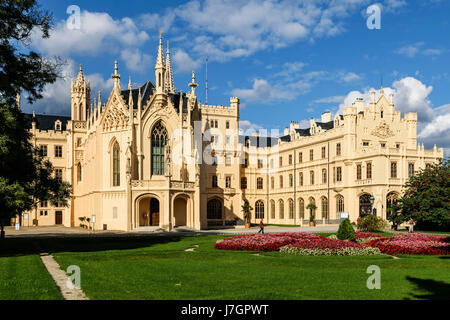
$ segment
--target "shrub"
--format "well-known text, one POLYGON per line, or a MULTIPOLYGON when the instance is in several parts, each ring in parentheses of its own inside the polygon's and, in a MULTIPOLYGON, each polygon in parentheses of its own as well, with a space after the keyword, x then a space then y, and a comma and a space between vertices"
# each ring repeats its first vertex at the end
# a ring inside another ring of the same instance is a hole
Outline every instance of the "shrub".
POLYGON ((358 223, 357 226, 358 230, 360 230, 366 232, 370 232, 383 231, 388 228, 389 228, 389 224, 384 220, 380 217, 378 217, 374 215, 369 215, 362 218, 358 219, 358 223))
POLYGON ((351 224, 349 219, 346 219, 342 221, 339 227, 337 234, 337 238, 341 240, 355 240, 355 231, 352 225, 351 224))

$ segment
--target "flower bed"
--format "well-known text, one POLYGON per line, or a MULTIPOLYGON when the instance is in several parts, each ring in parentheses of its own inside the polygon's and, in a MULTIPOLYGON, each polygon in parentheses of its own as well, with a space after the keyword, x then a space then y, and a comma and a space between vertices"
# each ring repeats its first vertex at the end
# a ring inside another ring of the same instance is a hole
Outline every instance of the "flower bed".
POLYGON ((355 240, 360 244, 365 244, 373 240, 380 238, 384 237, 383 236, 369 232, 355 232, 355 240))
POLYGON ((359 248, 355 247, 347 247, 339 249, 307 249, 291 246, 286 246, 281 248, 280 247, 280 252, 288 254, 302 255, 309 256, 353 256, 370 255, 374 255, 381 254, 381 252, 378 248, 366 247, 359 248))
POLYGON ((381 252, 393 255, 398 254, 434 255, 446 255, 450 254, 450 237, 443 237, 418 233, 409 233, 407 234, 398 234, 389 238, 380 238, 372 240, 367 243, 368 246, 379 248, 381 252))

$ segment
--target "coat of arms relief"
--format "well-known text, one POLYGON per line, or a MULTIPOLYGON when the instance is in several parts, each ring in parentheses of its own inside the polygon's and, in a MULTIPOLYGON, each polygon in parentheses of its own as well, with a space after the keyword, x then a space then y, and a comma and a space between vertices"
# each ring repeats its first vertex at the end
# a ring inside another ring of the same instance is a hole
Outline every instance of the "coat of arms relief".
POLYGON ((385 138, 389 138, 393 136, 394 136, 394 132, 391 131, 389 125, 384 121, 374 129, 371 133, 374 136, 385 139, 385 138))

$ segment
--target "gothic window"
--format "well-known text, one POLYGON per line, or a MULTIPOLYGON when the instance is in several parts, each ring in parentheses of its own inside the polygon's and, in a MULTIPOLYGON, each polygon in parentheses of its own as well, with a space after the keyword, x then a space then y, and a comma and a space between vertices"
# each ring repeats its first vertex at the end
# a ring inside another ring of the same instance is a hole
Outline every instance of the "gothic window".
POLYGON ((304 205, 304 201, 301 197, 298 201, 299 214, 299 218, 302 219, 304 219, 304 209, 305 209, 304 205))
POLYGON ((391 178, 397 178, 397 164, 396 162, 392 162, 391 165, 391 178))
POLYGON ((394 211, 392 207, 396 204, 399 198, 399 196, 396 192, 392 192, 388 194, 386 200, 386 214, 388 219, 389 217, 393 212, 394 211))
POLYGON ((165 149, 167 145, 168 141, 168 135, 166 129, 160 121, 154 128, 152 132, 151 145, 152 143, 152 175, 165 175, 165 149))
POLYGON ((299 154, 299 163, 302 163, 303 161, 303 156, 301 155, 303 155, 301 151, 299 154))
POLYGON ((283 200, 279 200, 279 219, 284 219, 284 202, 283 200))
POLYGON ((327 171, 328 170, 324 169, 322 171, 322 183, 325 183, 323 184, 327 183, 327 171))
POLYGON ((326 147, 322 147, 322 159, 325 159, 326 157, 326 147))
POLYGON ((63 170, 61 169, 55 169, 55 178, 59 180, 60 181, 62 181, 63 177, 63 170))
POLYGON ((283 176, 280 176, 279 179, 279 184, 280 188, 283 188, 283 176))
POLYGON ((271 189, 274 190, 275 188, 275 181, 274 177, 271 177, 271 189))
POLYGON ((342 180, 342 169, 341 167, 337 167, 336 170, 336 180, 339 182, 343 181, 342 180))
POLYGON ((344 197, 342 195, 338 195, 336 199, 336 212, 339 213, 344 212, 344 197))
POLYGON ((293 161, 293 159, 292 155, 289 155, 289 165, 292 165, 293 161))
POLYGON ((48 153, 47 145, 41 145, 40 148, 40 155, 44 157, 47 157, 48 153))
POLYGON ((361 180, 362 178, 362 166, 363 165, 359 164, 357 166, 357 180, 361 180))
POLYGON ((314 151, 312 148, 310 151, 310 160, 313 161, 314 159, 314 151))
POLYGON ((339 156, 341 155, 341 145, 339 142, 336 146, 336 155, 339 156))
POLYGON ((226 176, 226 188, 231 188, 231 176, 226 176))
POLYGON ((314 185, 315 181, 314 180, 314 171, 310 171, 310 184, 313 185, 314 185))
POLYGON ((289 208, 289 219, 294 219, 294 201, 291 199, 288 200, 289 208))
POLYGON ((255 218, 258 219, 264 219, 264 205, 263 201, 260 200, 256 202, 255 207, 255 218))
POLYGON ((291 187, 291 189, 294 185, 293 176, 291 173, 289 176, 289 187, 291 187))
POLYGON ((328 219, 328 199, 326 197, 322 197, 321 201, 322 217, 324 219, 328 219))
POLYGON ((207 204, 207 219, 215 219, 217 220, 222 219, 222 203, 217 199, 212 199, 214 200, 210 200, 207 204))
POLYGON ((275 201, 271 200, 271 210, 270 208, 271 212, 271 219, 275 219, 275 201))
POLYGON ((241 189, 243 190, 247 189, 247 179, 246 177, 242 177, 241 180, 241 189))
POLYGON ((302 171, 299 175, 299 178, 300 186, 303 186, 304 182, 303 178, 303 174, 302 171))
POLYGON ((408 168, 408 172, 409 178, 413 177, 414 175, 414 163, 409 163, 408 168))
POLYGON ((217 188, 218 186, 218 179, 216 175, 215 175, 213 176, 212 177, 212 188, 217 188))
POLYGON ((55 146, 55 158, 62 158, 62 146, 55 146))
POLYGON ((113 153, 112 151, 113 157, 113 186, 115 187, 120 186, 120 148, 118 142, 115 142, 113 148, 113 153))

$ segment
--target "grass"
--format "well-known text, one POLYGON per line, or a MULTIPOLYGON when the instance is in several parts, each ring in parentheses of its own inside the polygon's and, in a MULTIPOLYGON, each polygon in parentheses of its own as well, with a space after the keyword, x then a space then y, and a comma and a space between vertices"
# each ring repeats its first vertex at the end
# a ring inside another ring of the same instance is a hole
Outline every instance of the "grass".
POLYGON ((31 254, 17 255, 16 249, 23 248, 23 245, 27 245, 27 242, 23 241, 16 242, 13 246, 11 242, 0 242, 0 300, 58 300, 62 298, 56 285, 51 277, 48 273, 37 254, 31 254))
MULTIPOLYGON (((450 299, 450 264, 446 257, 426 256, 400 256, 399 260, 388 256, 345 257, 308 257, 285 255, 277 252, 263 253, 218 250, 213 248, 214 243, 225 236, 203 235, 202 236, 172 237, 84 238, 39 240, 42 247, 51 252, 64 270, 71 265, 78 265, 81 269, 81 288, 90 299, 152 299, 159 300, 174 299, 187 300, 226 299, 237 300, 274 299, 450 299), (365 286, 369 276, 366 272, 370 265, 378 265, 381 269, 381 290, 370 290, 365 286), (184 250, 197 247, 194 252, 188 252, 184 250)), ((21 297, 27 296, 26 291, 16 295, 12 294, 14 287, 5 287, 3 283, 2 291, 6 296, 21 297)), ((41 282, 45 279, 37 270, 30 270, 30 279, 39 276, 41 282)), ((35 282, 34 288, 48 288, 48 284, 35 282)), ((31 290, 22 286, 19 290, 31 290)), ((30 266, 32 261, 23 261, 30 266)), ((33 296, 44 297, 44 295, 34 294, 33 296)), ((49 300, 54 296, 48 294, 49 300)), ((0 264, 6 260, 0 259, 0 264)))

